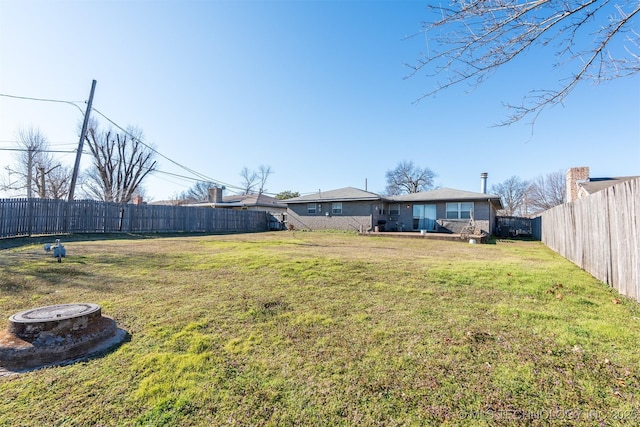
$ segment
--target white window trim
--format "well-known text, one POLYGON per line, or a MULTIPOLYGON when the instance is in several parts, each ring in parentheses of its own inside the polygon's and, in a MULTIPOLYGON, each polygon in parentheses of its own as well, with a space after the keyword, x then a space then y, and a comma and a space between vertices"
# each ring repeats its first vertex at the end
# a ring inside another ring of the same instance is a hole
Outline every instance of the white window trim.
POLYGON ((315 203, 308 203, 307 206, 307 214, 316 214, 317 212, 317 208, 315 203))

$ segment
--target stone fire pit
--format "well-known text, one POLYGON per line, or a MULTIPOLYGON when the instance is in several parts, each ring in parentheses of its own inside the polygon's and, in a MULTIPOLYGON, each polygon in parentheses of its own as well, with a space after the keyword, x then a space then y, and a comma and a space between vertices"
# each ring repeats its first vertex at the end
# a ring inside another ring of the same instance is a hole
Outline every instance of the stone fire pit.
POLYGON ((101 308, 98 304, 84 303, 76 303, 42 307, 26 310, 10 316, 8 330, 0 332, 0 371, 9 372, 17 372, 47 366, 60 365, 91 357, 104 352, 122 343, 128 336, 127 332, 117 327, 114 319, 101 315, 101 308))

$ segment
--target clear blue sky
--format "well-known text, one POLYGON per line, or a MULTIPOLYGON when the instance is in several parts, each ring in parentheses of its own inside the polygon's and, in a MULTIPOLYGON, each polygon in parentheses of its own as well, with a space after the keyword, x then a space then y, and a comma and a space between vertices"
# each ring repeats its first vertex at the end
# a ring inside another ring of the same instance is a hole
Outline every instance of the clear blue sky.
MULTIPOLYGON (((167 158, 158 157, 160 171, 193 176, 165 158, 233 187, 241 184, 241 168, 257 169, 261 165, 270 166, 273 172, 267 184, 268 192, 295 191, 306 193, 352 186, 382 193, 385 186, 385 172, 406 159, 436 172, 436 185, 479 192, 481 172, 489 172, 489 187, 515 175, 527 179, 576 166, 590 166, 592 176, 640 175, 640 76, 604 84, 580 86, 563 105, 543 113, 533 130, 525 122, 506 127, 491 127, 509 115, 502 103, 518 103, 531 89, 554 88, 560 73, 552 69, 553 57, 531 56, 505 67, 479 88, 458 87, 415 103, 436 81, 420 74, 407 79, 408 67, 425 49, 425 37, 405 37, 417 32, 426 15, 423 1, 0 1, 0 93, 28 97, 76 101, 83 110, 93 79, 97 80, 94 107, 121 126, 136 125, 144 131, 145 140, 167 158)), ((0 97, 0 148, 15 147, 17 129, 32 126, 41 129, 55 149, 75 149, 82 112, 70 105, 0 97)), ((155 200, 166 199, 192 186, 194 182, 158 172, 144 183, 148 197, 155 200)), ((13 152, 0 150, 0 167, 12 163, 13 152)), ((72 166, 75 154, 56 154, 60 161, 72 166)))

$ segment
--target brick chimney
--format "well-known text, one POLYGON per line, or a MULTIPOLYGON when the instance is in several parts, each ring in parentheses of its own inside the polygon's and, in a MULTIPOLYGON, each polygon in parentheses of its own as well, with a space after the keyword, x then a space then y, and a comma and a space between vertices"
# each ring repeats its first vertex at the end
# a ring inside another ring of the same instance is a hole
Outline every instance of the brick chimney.
POLYGON ((145 202, 143 202, 143 197, 139 195, 137 195, 132 197, 132 203, 135 205, 141 205, 145 202))
POLYGON ((577 200, 579 196, 579 190, 578 183, 589 179, 589 167, 574 167, 567 170, 566 175, 566 190, 567 202, 571 202, 577 200))
POLYGON ((209 188, 208 193, 209 202, 216 203, 220 203, 222 202, 223 192, 224 187, 219 187, 215 186, 211 188, 209 188))

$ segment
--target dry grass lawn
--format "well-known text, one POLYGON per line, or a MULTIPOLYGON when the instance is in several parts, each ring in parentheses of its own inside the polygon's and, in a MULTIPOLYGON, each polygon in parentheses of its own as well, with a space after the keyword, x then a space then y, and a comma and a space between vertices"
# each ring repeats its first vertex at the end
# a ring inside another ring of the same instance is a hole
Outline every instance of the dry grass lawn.
POLYGON ((102 357, 67 366, 47 368, 0 379, 0 426, 240 425, 532 425, 626 425, 637 423, 640 394, 639 368, 640 304, 623 297, 538 242, 502 241, 485 245, 334 233, 271 232, 258 234, 164 237, 132 236, 110 240, 66 240, 67 258, 60 264, 37 243, 0 250, 0 328, 5 328, 10 314, 29 308, 71 302, 95 302, 132 335, 130 341, 102 357))

